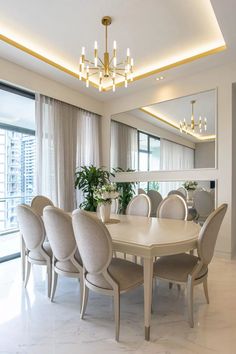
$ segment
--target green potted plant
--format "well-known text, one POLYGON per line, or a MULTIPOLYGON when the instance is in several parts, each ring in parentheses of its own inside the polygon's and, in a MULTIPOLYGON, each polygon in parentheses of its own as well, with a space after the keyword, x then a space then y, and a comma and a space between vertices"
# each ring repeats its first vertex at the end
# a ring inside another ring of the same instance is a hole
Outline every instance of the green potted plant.
POLYGON ((79 207, 85 210, 90 211, 96 211, 98 205, 98 201, 94 197, 94 189, 97 188, 104 186, 102 185, 110 184, 110 176, 114 174, 107 171, 102 168, 98 168, 92 165, 88 166, 82 166, 76 171, 75 176, 75 187, 81 190, 83 194, 84 200, 79 207))
MULTIPOLYGON (((125 214, 125 213, 127 206, 132 198, 134 197, 135 193, 135 185, 138 183, 134 182, 116 182, 117 191, 119 192, 119 213, 121 214, 125 214)), ((115 168, 113 168, 114 173, 127 172, 134 172, 134 170, 130 169, 125 170, 119 167, 115 168)))

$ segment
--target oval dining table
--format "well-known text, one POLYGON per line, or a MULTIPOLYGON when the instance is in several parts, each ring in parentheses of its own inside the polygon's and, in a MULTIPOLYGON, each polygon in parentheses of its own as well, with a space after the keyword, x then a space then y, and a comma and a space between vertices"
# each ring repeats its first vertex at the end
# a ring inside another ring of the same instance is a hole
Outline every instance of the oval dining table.
POLYGON ((149 217, 125 215, 117 215, 113 214, 109 223, 105 223, 111 235, 114 251, 123 252, 135 256, 139 256, 143 259, 144 277, 144 328, 145 338, 148 342, 150 339, 151 308, 152 297, 153 263, 154 257, 177 254, 191 250, 197 247, 197 241, 200 229, 200 226, 192 221, 188 221, 168 219, 160 219, 153 217, 149 217))

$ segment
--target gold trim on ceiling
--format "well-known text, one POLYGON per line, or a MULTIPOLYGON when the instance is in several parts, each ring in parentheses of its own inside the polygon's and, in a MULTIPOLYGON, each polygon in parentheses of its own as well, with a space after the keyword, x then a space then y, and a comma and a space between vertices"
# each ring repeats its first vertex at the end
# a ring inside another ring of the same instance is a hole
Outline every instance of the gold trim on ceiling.
MULTIPOLYGON (((141 107, 143 108, 139 108, 139 110, 147 114, 163 123, 164 123, 172 127, 173 128, 177 129, 179 132, 179 126, 173 122, 170 121, 166 119, 162 118, 146 109, 147 108, 141 107)), ((200 136, 197 134, 190 132, 187 133, 187 134, 192 136, 197 139, 203 141, 207 140, 208 141, 214 140, 216 139, 216 135, 212 135, 200 136)))
MULTIPOLYGON (((0 40, 26 53, 63 72, 69 75, 79 79, 79 74, 56 62, 27 47, 16 41, 4 35, 0 34, 0 40)), ((191 62, 210 55, 218 53, 226 49, 226 45, 223 45, 212 49, 192 56, 178 61, 164 66, 144 73, 133 77, 133 81, 140 80, 159 73, 191 62)), ((98 85, 94 81, 88 80, 93 87, 98 88, 98 85)), ((112 85, 104 88, 103 87, 103 91, 108 91, 112 89, 112 85)), ((118 87, 124 85, 123 81, 115 85, 118 87)), ((83 81, 87 81, 83 76, 82 79, 83 81)))

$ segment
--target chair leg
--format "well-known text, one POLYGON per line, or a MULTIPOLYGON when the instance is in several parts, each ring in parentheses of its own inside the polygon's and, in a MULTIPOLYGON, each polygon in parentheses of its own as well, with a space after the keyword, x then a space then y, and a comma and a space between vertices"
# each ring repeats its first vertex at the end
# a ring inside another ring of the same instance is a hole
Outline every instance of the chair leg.
POLYGON ((190 327, 192 328, 194 327, 193 314, 193 282, 191 277, 189 277, 187 284, 187 294, 188 312, 188 319, 190 327))
POLYGON ((83 278, 83 275, 81 275, 78 279, 80 283, 80 313, 82 309, 83 292, 84 290, 83 278))
POLYGON ((173 285, 173 283, 169 282, 169 289, 172 289, 173 285))
POLYGON ((137 263, 137 256, 132 256, 132 262, 137 263))
POLYGON ((23 283, 25 280, 25 260, 26 262, 25 256, 25 252, 26 252, 25 248, 25 244, 23 238, 22 234, 21 236, 20 234, 20 238, 21 254, 21 259, 22 275, 22 279, 23 283))
POLYGON ((86 309, 88 300, 89 290, 86 285, 84 281, 83 286, 83 295, 82 306, 80 316, 81 319, 83 319, 86 309))
POLYGON ((120 296, 119 292, 115 291, 114 294, 114 313, 115 321, 116 331, 116 335, 115 337, 116 341, 119 341, 120 324, 120 296))
POLYGON ((26 272, 24 284, 24 285, 26 289, 27 285, 29 279, 31 268, 31 263, 27 260, 26 272))
POLYGON ((47 264, 47 274, 48 282, 47 286, 48 294, 48 298, 50 298, 51 293, 52 277, 52 268, 51 261, 48 261, 47 264))
POLYGON ((205 278, 203 282, 204 293, 206 298, 207 303, 209 304, 209 298, 208 289, 207 278, 205 278))
POLYGON ((58 275, 53 268, 52 273, 52 280, 51 293, 50 298, 51 302, 53 302, 56 289, 57 285, 58 275))

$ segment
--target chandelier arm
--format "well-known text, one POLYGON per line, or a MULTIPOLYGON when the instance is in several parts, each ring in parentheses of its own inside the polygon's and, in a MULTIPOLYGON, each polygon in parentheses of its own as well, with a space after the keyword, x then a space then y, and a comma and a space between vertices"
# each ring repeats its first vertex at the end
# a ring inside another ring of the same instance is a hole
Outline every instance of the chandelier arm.
POLYGON ((100 58, 99 56, 98 59, 104 68, 104 63, 100 58))
POLYGON ((95 72, 94 72, 90 74, 89 73, 89 78, 92 76, 96 75, 96 73, 97 75, 99 71, 95 72))
POLYGON ((115 73, 120 76, 125 77, 125 75, 121 73, 117 73, 119 72, 115 73))

